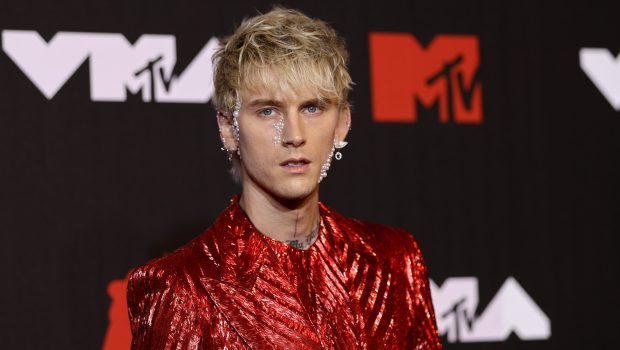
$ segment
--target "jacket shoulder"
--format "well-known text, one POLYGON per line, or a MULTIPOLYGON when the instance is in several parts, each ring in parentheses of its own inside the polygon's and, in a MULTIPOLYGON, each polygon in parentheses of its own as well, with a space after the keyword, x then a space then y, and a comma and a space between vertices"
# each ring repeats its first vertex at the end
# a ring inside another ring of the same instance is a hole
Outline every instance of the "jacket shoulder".
POLYGON ((201 326, 203 321, 191 289, 174 271, 155 264, 147 264, 133 270, 130 276, 127 289, 127 297, 128 313, 132 338, 132 349, 178 348, 189 349, 192 345, 202 341, 204 327, 201 326))
POLYGON ((198 296, 200 294, 196 289, 196 279, 201 277, 192 271, 200 270, 195 265, 196 247, 195 240, 165 256, 151 260, 144 264, 133 269, 129 274, 127 289, 127 299, 128 311, 132 336, 132 349, 163 348, 190 348, 193 343, 201 342, 203 330, 209 328, 202 313, 211 312, 198 296))
POLYGON ((222 245, 222 242, 216 242, 217 238, 212 229, 211 227, 183 246, 169 253, 157 258, 151 259, 142 265, 135 268, 130 272, 130 281, 143 279, 154 280, 161 282, 171 283, 175 279, 190 279, 204 277, 214 277, 212 276, 220 264, 219 259, 219 251, 218 247, 222 245))
POLYGON ((171 291, 179 292, 186 289, 187 284, 183 282, 183 261, 187 260, 187 247, 182 247, 171 253, 161 257, 150 260, 144 264, 135 268, 130 271, 127 288, 127 298, 130 316, 132 320, 137 319, 147 306, 142 304, 152 295, 157 295, 162 296, 171 291))
POLYGON ((343 218, 345 235, 356 242, 365 250, 371 252, 379 260, 384 260, 389 258, 400 257, 404 255, 419 255, 420 253, 418 242, 410 232, 404 229, 368 221, 350 218, 343 218))

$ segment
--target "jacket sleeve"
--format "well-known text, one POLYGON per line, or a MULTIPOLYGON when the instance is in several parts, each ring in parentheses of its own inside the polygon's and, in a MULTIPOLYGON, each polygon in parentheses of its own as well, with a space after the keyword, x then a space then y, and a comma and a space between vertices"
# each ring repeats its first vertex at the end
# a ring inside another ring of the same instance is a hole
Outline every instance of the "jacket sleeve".
POLYGON ((441 343, 439 339, 430 289, 429 280, 427 273, 427 268, 422 256, 418 243, 410 233, 406 232, 408 236, 406 246, 408 251, 405 258, 405 266, 407 275, 409 292, 408 301, 410 313, 412 320, 412 327, 408 342, 407 348, 419 350, 430 350, 441 349, 441 343))
POLYGON ((201 342, 201 337, 197 311, 193 304, 189 287, 172 271, 168 271, 162 267, 146 265, 135 269, 131 272, 128 284, 127 292, 128 310, 132 335, 132 350, 184 349, 198 349, 201 342))

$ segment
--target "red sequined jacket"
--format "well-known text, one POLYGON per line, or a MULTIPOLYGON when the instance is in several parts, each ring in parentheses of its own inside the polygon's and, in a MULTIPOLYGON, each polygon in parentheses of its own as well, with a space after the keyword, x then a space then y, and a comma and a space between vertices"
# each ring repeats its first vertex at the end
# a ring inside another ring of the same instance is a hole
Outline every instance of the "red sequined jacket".
POLYGON ((407 231, 345 218, 320 203, 320 228, 318 238, 308 250, 301 250, 270 238, 257 231, 234 197, 229 207, 216 219, 214 225, 188 244, 172 253, 133 270, 130 276, 127 294, 132 335, 132 349, 440 349, 425 263, 415 240, 407 231))

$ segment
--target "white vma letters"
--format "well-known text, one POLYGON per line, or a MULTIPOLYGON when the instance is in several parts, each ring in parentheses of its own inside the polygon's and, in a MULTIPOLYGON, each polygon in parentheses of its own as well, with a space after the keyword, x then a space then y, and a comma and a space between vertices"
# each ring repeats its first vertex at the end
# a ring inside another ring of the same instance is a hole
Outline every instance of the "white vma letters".
POLYGON ((587 75, 616 111, 620 111, 620 54, 614 58, 607 48, 583 48, 579 50, 580 67, 587 75))
POLYGON ((92 101, 127 101, 127 90, 134 94, 141 93, 143 101, 194 103, 203 103, 208 101, 213 94, 212 67, 211 57, 218 45, 217 38, 211 38, 187 67, 179 76, 173 75, 173 70, 176 63, 176 40, 173 35, 143 34, 133 45, 120 33, 97 33, 59 32, 47 43, 36 31, 2 30, 2 49, 46 97, 50 100, 84 62, 89 58, 90 76, 90 92, 92 101))
POLYGON ((551 335, 550 320, 513 277, 509 277, 482 313, 476 317, 476 311, 479 299, 478 288, 478 279, 474 277, 460 277, 456 278, 448 278, 440 288, 432 281, 430 282, 431 290, 437 321, 438 330, 440 335, 447 335, 448 342, 478 342, 505 341, 513 331, 522 340, 541 340, 548 339, 551 335))

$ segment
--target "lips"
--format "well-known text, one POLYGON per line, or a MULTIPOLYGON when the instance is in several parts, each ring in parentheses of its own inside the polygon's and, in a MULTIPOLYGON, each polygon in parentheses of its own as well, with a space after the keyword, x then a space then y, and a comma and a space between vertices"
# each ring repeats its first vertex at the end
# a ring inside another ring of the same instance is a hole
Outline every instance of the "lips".
POLYGON ((280 163, 281 166, 302 166, 306 165, 310 163, 310 161, 304 158, 290 158, 280 163))
POLYGON ((287 173, 292 174, 304 174, 308 172, 310 168, 310 161, 304 158, 290 158, 280 163, 280 165, 287 173))

